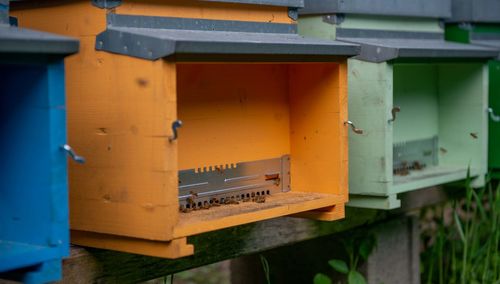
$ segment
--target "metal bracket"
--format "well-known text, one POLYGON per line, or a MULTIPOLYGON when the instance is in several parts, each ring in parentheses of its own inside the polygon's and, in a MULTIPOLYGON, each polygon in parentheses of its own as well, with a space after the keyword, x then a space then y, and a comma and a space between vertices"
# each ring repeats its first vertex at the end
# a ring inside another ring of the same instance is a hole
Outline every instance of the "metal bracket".
POLYGON ((345 19, 345 15, 343 14, 328 14, 330 15, 326 15, 322 16, 322 21, 329 24, 333 25, 337 25, 341 24, 344 20, 345 19))
POLYGON ((444 30, 446 27, 446 21, 444 19, 440 18, 438 21, 438 24, 439 28, 440 28, 444 30))
POLYGON ((286 192, 290 190, 290 159, 288 155, 278 158, 240 163, 236 164, 213 166, 179 171, 179 202, 181 210, 194 210, 222 204, 228 204, 249 201, 257 196, 261 197, 275 193, 282 192, 286 192))
POLYGON ((76 154, 72 148, 72 147, 67 144, 65 144, 62 146, 61 147, 69 156, 71 158, 76 162, 81 164, 85 163, 85 158, 76 154))
POLYGON ((103 9, 109 9, 117 7, 121 5, 123 1, 119 0, 92 0, 92 4, 97 7, 103 9))
POLYGON ((14 27, 18 27, 18 19, 19 18, 15 17, 10 16, 9 18, 9 22, 10 26, 14 27))
POLYGON ((410 170, 419 170, 429 166, 438 164, 438 137, 434 136, 433 138, 401 142, 393 144, 393 172, 397 175, 408 175, 410 170))
POLYGON ((468 31, 472 31, 473 29, 473 25, 471 23, 461 22, 463 23, 459 23, 458 26, 460 29, 468 31))
POLYGON ((495 122, 500 122, 500 116, 495 114, 493 108, 488 108, 488 112, 491 120, 495 122))
POLYGON ((296 8, 290 8, 292 7, 288 8, 288 17, 293 20, 296 21, 298 20, 299 12, 298 14, 298 9, 296 8))

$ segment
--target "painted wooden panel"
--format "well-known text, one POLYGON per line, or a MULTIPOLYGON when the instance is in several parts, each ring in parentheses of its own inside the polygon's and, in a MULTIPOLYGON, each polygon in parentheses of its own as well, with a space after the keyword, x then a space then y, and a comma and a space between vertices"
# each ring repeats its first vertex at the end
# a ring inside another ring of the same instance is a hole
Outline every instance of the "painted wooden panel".
MULTIPOLYGON (((304 217, 332 221, 343 217, 348 185, 347 129, 342 123, 347 117, 347 65, 345 61, 329 63, 263 63, 177 62, 166 59, 150 61, 94 50, 95 35, 105 29, 105 11, 92 6, 89 1, 77 1, 60 5, 48 5, 41 8, 21 7, 14 13, 22 26, 60 32, 81 38, 81 52, 66 60, 67 76, 69 141, 88 159, 84 168, 69 166, 72 243, 167 258, 176 258, 192 254, 195 249, 185 241, 188 236, 266 219, 302 213, 304 217), (186 213, 179 213, 178 190, 178 170, 275 158, 290 154, 291 191, 268 196, 265 203, 248 202, 236 205, 228 205, 186 213), (172 122, 177 119, 184 121, 177 140, 169 143, 172 122)), ((129 14, 292 23, 285 8, 266 6, 211 3, 195 1, 126 1, 114 12, 129 14)))
MULTIPOLYGON (((446 39, 452 41, 467 43, 473 42, 472 38, 474 34, 478 35, 499 37, 500 33, 500 25, 495 24, 487 25, 473 23, 467 30, 460 25, 452 24, 446 25, 446 39)), ((488 166, 492 172, 492 176, 497 179, 500 178, 500 151, 498 145, 498 141, 500 141, 500 122, 497 122, 492 119, 488 119, 488 137, 488 166)), ((488 64, 488 71, 489 75, 488 90, 489 103, 488 105, 493 111, 496 116, 500 113, 500 60, 491 60, 488 64)), ((482 43, 494 46, 496 41, 494 40, 489 44, 487 40, 482 42, 482 43)))
MULTIPOLYGON (((486 171, 488 133, 486 127, 487 123, 486 119, 488 78, 484 61, 473 62, 457 59, 450 62, 422 59, 376 63, 365 62, 355 59, 348 59, 349 119, 358 127, 364 130, 363 135, 349 133, 349 183, 350 201, 348 205, 362 207, 390 209, 401 206, 396 194, 465 179, 468 166, 475 180, 474 185, 479 187, 483 184, 486 171), (437 136, 437 165, 427 164, 423 169, 411 170, 407 173, 394 174, 393 146, 425 139, 431 140, 437 136), (392 117, 391 111, 395 107, 401 107, 395 122, 388 122, 392 117)), ((443 32, 437 21, 432 19, 417 18, 403 21, 397 17, 381 17, 357 15, 347 15, 338 21, 326 20, 321 16, 304 16, 299 19, 299 34, 326 39, 336 39, 336 29, 374 29, 392 31, 423 32, 443 32)))
MULTIPOLYGON (((500 60, 493 60, 489 62, 489 105, 497 115, 500 113, 500 60)), ((490 119, 489 122, 489 167, 496 173, 496 177, 499 177, 498 173, 500 172, 500 149, 499 145, 500 137, 500 122, 496 122, 490 119)))
POLYGON ((43 283, 60 279, 61 275, 61 259, 69 254, 68 204, 66 154, 61 148, 66 142, 66 132, 64 84, 64 66, 62 58, 39 55, 28 57, 20 55, 0 56, 0 87, 2 91, 0 98, 0 154, 2 161, 0 168, 0 273, 11 272, 16 269, 25 269, 19 274, 17 279, 27 283, 43 283))
POLYGON ((463 179, 470 165, 472 176, 481 178, 485 173, 487 132, 485 127, 486 119, 486 85, 487 79, 484 63, 410 63, 378 64, 352 60, 350 72, 350 118, 366 131, 363 135, 351 135, 350 140, 351 165, 350 170, 350 192, 355 194, 381 196, 390 196, 398 193, 463 179), (437 165, 427 165, 424 169, 403 174, 393 174, 393 161, 392 148, 394 143, 409 142, 421 139, 431 139, 437 135, 440 150, 437 165), (387 122, 392 117, 390 109, 398 105, 401 109, 394 122, 387 122), (381 65, 390 69, 373 69, 381 65), (378 78, 370 82, 369 78, 378 78), (372 135, 379 132, 381 136, 372 135), (386 85, 390 88, 380 88, 386 85))

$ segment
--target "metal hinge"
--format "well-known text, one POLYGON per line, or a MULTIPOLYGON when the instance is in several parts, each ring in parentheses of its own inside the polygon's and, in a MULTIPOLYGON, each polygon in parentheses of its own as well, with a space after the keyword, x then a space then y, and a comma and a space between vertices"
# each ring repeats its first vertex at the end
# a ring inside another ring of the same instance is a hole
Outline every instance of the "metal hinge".
POLYGON ((293 20, 296 21, 298 20, 298 15, 299 17, 298 10, 297 8, 288 8, 288 17, 293 20))
POLYGON ((322 21, 325 23, 327 23, 333 25, 337 25, 341 24, 344 20, 345 19, 345 15, 343 14, 328 14, 330 15, 325 15, 322 17, 322 21))

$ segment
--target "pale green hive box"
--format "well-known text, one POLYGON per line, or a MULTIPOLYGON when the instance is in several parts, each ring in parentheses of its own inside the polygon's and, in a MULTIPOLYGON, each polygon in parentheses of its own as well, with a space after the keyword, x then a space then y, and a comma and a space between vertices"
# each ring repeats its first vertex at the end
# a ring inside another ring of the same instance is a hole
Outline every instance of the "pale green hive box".
POLYGON ((306 1, 305 8, 300 11, 299 34, 326 39, 334 39, 361 44, 361 55, 349 60, 349 119, 359 128, 364 129, 363 134, 351 134, 349 140, 349 165, 350 206, 386 209, 396 208, 401 206, 396 194, 466 179, 469 166, 474 186, 482 186, 487 169, 487 144, 488 72, 485 60, 497 56, 496 50, 485 47, 446 42, 440 19, 449 17, 451 12, 451 1, 405 0, 353 0, 306 1))

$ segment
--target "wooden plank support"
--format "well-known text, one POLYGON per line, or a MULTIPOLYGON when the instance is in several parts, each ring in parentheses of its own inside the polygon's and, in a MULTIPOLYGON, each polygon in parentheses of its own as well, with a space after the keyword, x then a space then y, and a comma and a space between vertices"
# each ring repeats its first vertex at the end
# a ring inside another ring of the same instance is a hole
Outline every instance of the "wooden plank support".
POLYGON ((433 187, 400 195, 402 202, 402 208, 391 211, 379 211, 370 209, 346 208, 346 219, 336 222, 326 222, 287 217, 274 219, 207 233, 188 238, 188 243, 195 246, 195 255, 174 260, 165 259, 111 251, 73 246, 71 250, 71 256, 63 262, 63 283, 135 283, 157 278, 181 271, 241 256, 259 253, 267 250, 345 231, 367 224, 384 220, 396 214, 407 214, 425 206, 431 205, 446 200, 447 196, 444 190, 440 187, 433 187))

